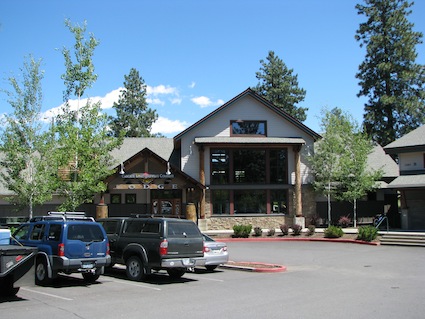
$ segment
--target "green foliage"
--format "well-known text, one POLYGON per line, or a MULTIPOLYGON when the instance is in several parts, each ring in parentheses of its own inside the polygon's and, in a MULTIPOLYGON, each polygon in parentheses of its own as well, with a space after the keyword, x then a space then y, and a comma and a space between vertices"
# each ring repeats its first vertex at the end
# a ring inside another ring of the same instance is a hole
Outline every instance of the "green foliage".
POLYGON ((327 238, 339 238, 343 236, 344 234, 343 230, 339 227, 332 225, 325 229, 324 233, 324 237, 327 238))
POLYGON ((292 232, 293 230, 292 234, 295 236, 297 236, 301 235, 302 230, 302 226, 297 224, 293 224, 295 225, 291 226, 292 232))
POLYGON ((283 236, 285 236, 289 234, 289 229, 288 225, 284 224, 281 224, 279 227, 281 231, 283 236))
POLYGON ((234 233, 233 237, 238 238, 248 238, 251 233, 252 229, 252 225, 245 225, 237 224, 239 225, 234 225, 233 228, 234 233))
POLYGON ((0 164, 4 168, 0 174, 0 179, 4 186, 14 194, 5 199, 21 208, 27 207, 29 218, 33 216, 33 207, 44 203, 52 198, 52 177, 54 173, 51 166, 50 153, 52 146, 51 138, 47 133, 43 132, 40 117, 40 112, 42 104, 42 89, 41 82, 43 78, 43 73, 40 69, 41 60, 35 61, 31 56, 24 62, 24 66, 21 70, 22 78, 9 77, 9 82, 13 90, 5 91, 8 97, 8 103, 13 107, 13 114, 4 114, 4 122, 2 126, 0 150, 3 154, 0 164))
POLYGON ((356 33, 356 40, 360 42, 360 47, 366 46, 365 60, 359 65, 359 71, 356 75, 361 88, 358 96, 366 96, 369 101, 365 104, 364 125, 366 130, 373 140, 384 146, 425 123, 425 114, 424 110, 425 92, 424 88, 425 78, 425 67, 415 63, 417 55, 415 46, 422 43, 423 33, 413 31, 413 23, 409 22, 407 18, 411 13, 412 2, 401 0, 367 0, 362 4, 355 5, 359 15, 364 15, 367 20, 361 23, 356 33))
POLYGON ((368 225, 366 226, 359 227, 358 231, 358 235, 357 239, 369 242, 373 241, 377 237, 378 233, 378 231, 374 226, 368 225))
POLYGON ((126 137, 148 137, 152 136, 150 132, 153 123, 157 120, 158 116, 155 111, 148 107, 148 104, 146 100, 146 84, 136 69, 132 68, 130 71, 129 75, 125 75, 124 88, 121 92, 118 102, 114 102, 113 107, 116 112, 116 117, 110 117, 110 124, 111 133, 118 138, 122 133, 126 137))
POLYGON ((293 75, 293 69, 288 69, 284 62, 275 55, 274 51, 269 51, 267 58, 267 62, 260 60, 262 66, 259 72, 256 72, 256 77, 259 81, 258 85, 252 89, 279 108, 286 112, 300 121, 305 121, 308 108, 298 107, 295 105, 305 100, 306 91, 303 89, 298 87, 298 82, 297 75, 293 75))
POLYGON ((54 158, 52 164, 63 172, 57 179, 57 193, 65 198, 59 209, 66 211, 73 211, 82 204, 92 202, 93 194, 105 191, 106 185, 103 181, 106 177, 112 174, 112 159, 109 152, 121 144, 122 139, 108 136, 108 125, 107 116, 102 112, 100 103, 92 103, 89 99, 85 105, 80 106, 80 99, 85 90, 91 86, 97 77, 94 73, 94 68, 91 59, 98 42, 92 34, 89 40, 85 41, 84 36, 86 29, 86 24, 82 27, 73 25, 66 19, 66 25, 75 37, 74 53, 76 62, 72 61, 71 54, 68 49, 62 49, 65 60, 66 71, 63 77, 66 88, 64 94, 65 102, 61 112, 57 117, 52 130, 55 140, 54 158), (70 98, 73 93, 76 97, 78 105, 76 110, 72 108, 70 98))
POLYGON ((311 236, 315 234, 315 227, 316 229, 315 225, 309 225, 308 227, 307 236, 311 236))
POLYGON ((316 191, 326 196, 328 200, 328 220, 332 220, 331 211, 331 197, 340 200, 345 200, 353 202, 354 217, 355 215, 356 200, 375 188, 376 182, 382 174, 381 170, 371 172, 367 170, 367 160, 368 154, 373 150, 373 145, 366 135, 362 133, 360 128, 354 119, 348 114, 342 112, 338 107, 330 111, 324 110, 321 126, 324 132, 323 139, 316 143, 314 153, 308 157, 309 162, 315 178, 313 186, 316 191))
POLYGON ((262 232, 262 228, 257 226, 258 227, 254 227, 254 236, 258 237, 261 236, 262 236, 263 230, 262 232))

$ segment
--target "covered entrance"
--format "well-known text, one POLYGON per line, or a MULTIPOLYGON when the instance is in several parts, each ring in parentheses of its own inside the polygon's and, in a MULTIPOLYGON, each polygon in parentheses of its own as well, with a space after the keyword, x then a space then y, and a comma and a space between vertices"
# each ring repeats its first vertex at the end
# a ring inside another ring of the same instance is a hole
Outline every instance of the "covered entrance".
POLYGON ((181 206, 182 200, 181 201, 182 194, 181 190, 151 190, 151 197, 152 209, 153 215, 157 215, 171 217, 182 217, 182 210, 181 206))

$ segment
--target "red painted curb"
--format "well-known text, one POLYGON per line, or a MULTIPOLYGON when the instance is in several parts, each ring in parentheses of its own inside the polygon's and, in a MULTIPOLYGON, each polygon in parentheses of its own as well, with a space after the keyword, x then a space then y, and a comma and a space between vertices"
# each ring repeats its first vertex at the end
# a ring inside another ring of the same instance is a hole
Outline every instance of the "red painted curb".
POLYGON ((237 262, 239 265, 232 264, 232 262, 228 262, 230 263, 220 266, 223 268, 238 270, 248 271, 253 272, 260 272, 264 273, 266 272, 270 273, 283 272, 287 270, 285 266, 274 264, 263 263, 257 262, 237 262), (249 264, 254 264, 259 265, 261 266, 251 267, 250 268, 249 264), (243 266, 239 264, 243 264, 246 263, 247 265, 248 266, 243 266), (265 265, 262 268, 261 265, 265 265), (268 266, 270 267, 265 267, 268 266))

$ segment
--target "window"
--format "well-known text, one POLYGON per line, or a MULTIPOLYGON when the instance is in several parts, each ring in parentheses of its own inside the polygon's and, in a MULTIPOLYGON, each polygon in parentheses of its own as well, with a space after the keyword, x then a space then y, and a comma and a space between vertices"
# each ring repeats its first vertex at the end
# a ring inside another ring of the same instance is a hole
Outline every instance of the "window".
POLYGON ((287 212, 287 191, 285 190, 272 190, 271 193, 271 207, 272 213, 279 214, 286 214, 287 212))
POLYGON ((125 194, 125 203, 128 204, 135 204, 136 202, 136 194, 125 194))
POLYGON ((266 190, 234 190, 234 214, 245 213, 255 213, 266 214, 266 190))
POLYGON ((227 190, 213 190, 212 193, 212 199, 213 211, 212 213, 217 215, 226 214, 230 214, 230 192, 227 190))
POLYGON ((144 226, 144 222, 141 220, 129 220, 125 222, 124 229, 123 233, 128 234, 139 234, 141 233, 144 226))
POLYGON ((38 240, 42 240, 42 239, 44 235, 44 224, 35 224, 31 233, 30 239, 38 241, 38 240))
POLYGON ((68 225, 68 234, 67 238, 70 240, 78 240, 86 242, 90 242, 95 241, 100 242, 104 240, 104 236, 102 231, 100 227, 98 225, 90 223, 85 223, 87 224, 82 224, 68 225))
POLYGON ((287 148, 279 149, 211 149, 211 185, 223 185, 231 183, 240 184, 253 184, 257 183, 284 184, 288 184, 288 169, 287 148))
POLYGON ((61 237, 62 229, 62 225, 60 224, 50 224, 49 229, 49 235, 48 239, 52 241, 59 241, 61 237))
POLYGON ((29 237, 29 233, 30 225, 25 225, 21 227, 13 234, 13 237, 18 240, 27 240, 29 237))
POLYGON ((287 184, 288 177, 287 168, 287 149, 269 150, 270 176, 270 184, 287 184))
POLYGON ((229 150, 221 149, 211 149, 211 184, 227 184, 229 180, 229 150))
POLYGON ((111 194, 111 204, 121 204, 121 194, 111 194))
POLYGON ((247 150, 233 150, 233 156, 234 172, 233 179, 234 183, 239 183, 243 184, 252 183, 266 183, 266 150, 247 150))
POLYGON ((235 121, 231 121, 231 135, 255 135, 266 136, 266 122, 264 121, 246 121, 239 120, 235 121))

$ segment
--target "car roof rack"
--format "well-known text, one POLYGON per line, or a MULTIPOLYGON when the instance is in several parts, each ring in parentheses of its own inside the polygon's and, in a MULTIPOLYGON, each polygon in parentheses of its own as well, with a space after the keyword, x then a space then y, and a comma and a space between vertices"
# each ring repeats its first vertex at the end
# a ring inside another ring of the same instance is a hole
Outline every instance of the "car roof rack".
POLYGON ((30 220, 33 222, 35 221, 52 220, 64 220, 62 221, 71 220, 76 220, 95 221, 93 217, 87 217, 84 212, 48 212, 48 216, 40 216, 34 217, 30 220))

